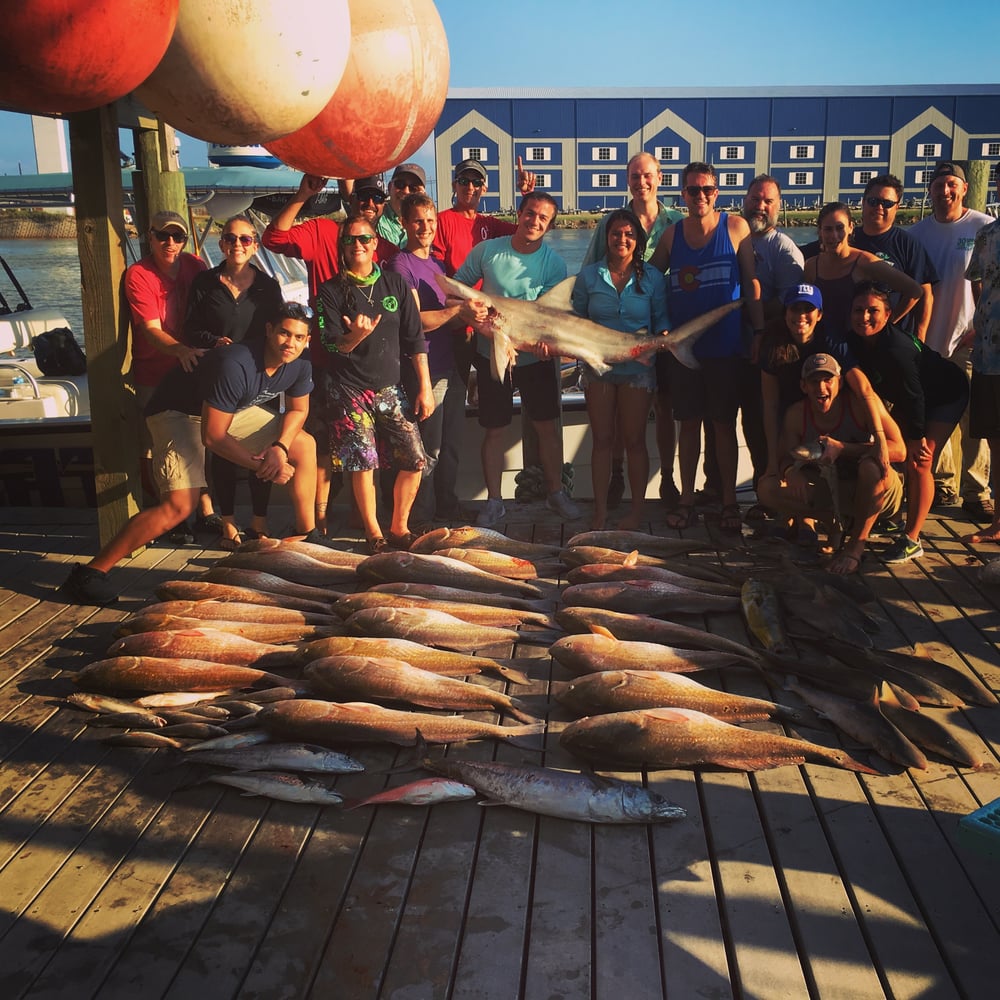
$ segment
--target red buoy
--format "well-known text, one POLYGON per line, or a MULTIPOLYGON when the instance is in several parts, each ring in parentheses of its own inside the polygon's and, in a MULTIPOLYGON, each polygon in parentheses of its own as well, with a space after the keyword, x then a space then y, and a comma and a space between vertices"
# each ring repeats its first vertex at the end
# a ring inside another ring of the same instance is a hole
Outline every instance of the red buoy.
POLYGON ((446 98, 450 63, 444 27, 432 0, 350 0, 352 35, 349 61, 335 94, 323 110, 305 127, 276 141, 266 143, 267 148, 289 166, 315 175, 355 178, 379 173, 403 161, 420 147, 436 125, 446 98))
POLYGON ((136 97, 157 116, 188 135, 224 145, 258 144, 287 134, 305 125, 324 107, 336 89, 347 62, 350 43, 350 14, 347 0, 181 0, 177 26, 165 56, 146 81, 136 89, 136 97))
POLYGON ((134 89, 154 70, 168 47, 177 19, 179 0, 23 0, 3 5, 3 58, 0 62, 0 104, 28 113, 68 113, 92 109, 114 102, 134 89))

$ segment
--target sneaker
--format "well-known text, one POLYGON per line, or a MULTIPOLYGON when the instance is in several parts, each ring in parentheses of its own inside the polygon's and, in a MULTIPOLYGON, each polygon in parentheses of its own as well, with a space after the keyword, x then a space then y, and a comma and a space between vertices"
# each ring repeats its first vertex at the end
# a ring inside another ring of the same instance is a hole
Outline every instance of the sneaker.
POLYGON ((320 532, 318 528, 314 527, 302 538, 302 541, 312 544, 334 549, 340 549, 342 546, 334 539, 328 537, 320 532))
POLYGON ((933 501, 933 506, 939 507, 944 506, 954 506, 958 504, 959 498, 957 494, 950 487, 942 485, 936 485, 933 501))
POLYGON ((625 487, 623 469, 621 466, 614 466, 609 483, 607 497, 607 505, 608 509, 614 509, 618 507, 624 495, 625 487))
POLYGON ((965 499, 962 504, 962 510, 974 520, 986 522, 991 522, 995 516, 995 508, 994 501, 988 497, 983 498, 973 498, 965 499))
POLYGON ((489 498, 477 517, 476 522, 476 526, 481 527, 494 527, 502 522, 506 516, 506 510, 502 499, 496 498, 489 498))
POLYGON ((904 523, 891 517, 887 517, 877 519, 872 529, 872 534, 877 534, 886 536, 899 534, 904 531, 905 527, 904 523))
POLYGON ((83 604, 106 605, 118 601, 118 594, 108 580, 108 574, 83 564, 76 564, 72 569, 67 579, 60 588, 60 592, 74 603, 83 604))
POLYGON ((564 520, 574 520, 581 516, 579 508, 570 498, 564 489, 547 495, 546 506, 551 510, 556 513, 564 520))
POLYGON ((883 563, 892 564, 897 564, 906 562, 923 556, 924 552, 920 542, 911 540, 906 534, 902 534, 886 549, 882 556, 883 563))
POLYGON ((193 544, 195 539, 191 526, 188 521, 183 521, 162 536, 167 543, 175 546, 179 546, 193 544))

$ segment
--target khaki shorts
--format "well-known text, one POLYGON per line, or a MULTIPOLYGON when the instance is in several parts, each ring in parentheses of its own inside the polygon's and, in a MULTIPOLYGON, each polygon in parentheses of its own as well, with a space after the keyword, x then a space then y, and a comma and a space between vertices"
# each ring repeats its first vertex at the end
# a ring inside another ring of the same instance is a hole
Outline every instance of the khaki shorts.
MULTIPOLYGON (((201 436, 201 417, 170 410, 152 415, 146 419, 152 441, 152 470, 157 487, 162 493, 203 488, 207 486, 205 471, 205 450, 201 436)), ((281 416, 263 407, 250 407, 235 413, 229 434, 242 443, 253 453, 261 451, 279 436, 282 420, 281 416)))
MULTIPOLYGON (((894 468, 889 468, 888 483, 879 517, 891 517, 898 513, 901 507, 903 498, 903 484, 900 476, 894 468)), ((814 465, 806 465, 801 470, 813 488, 811 506, 817 509, 826 509, 830 508, 829 492, 827 485, 814 465)), ((851 518, 854 508, 857 483, 856 478, 837 478, 838 496, 841 515, 846 519, 851 518)))

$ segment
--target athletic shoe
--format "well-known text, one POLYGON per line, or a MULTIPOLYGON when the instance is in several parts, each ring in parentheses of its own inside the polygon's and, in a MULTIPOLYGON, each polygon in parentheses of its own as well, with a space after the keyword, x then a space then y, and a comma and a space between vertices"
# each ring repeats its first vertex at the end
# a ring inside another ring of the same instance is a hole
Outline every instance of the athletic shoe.
POLYGON ((913 541, 906 534, 902 534, 886 549, 882 556, 882 560, 887 564, 895 564, 904 563, 923 556, 924 551, 919 541, 913 541))
POLYGON ((75 564, 67 579, 60 588, 60 592, 74 603, 81 604, 106 605, 116 602, 118 598, 116 590, 108 581, 108 574, 83 564, 75 564))
POLYGON ((877 519, 872 529, 872 534, 877 534, 885 536, 892 535, 896 535, 904 531, 905 527, 904 523, 891 517, 886 517, 877 519))
POLYGON ((191 526, 187 521, 183 521, 162 536, 163 540, 169 544, 175 546, 181 546, 195 543, 195 538, 191 526))
POLYGON ((959 498, 955 491, 948 486, 936 485, 933 501, 933 506, 939 507, 946 506, 954 506, 958 504, 959 498))
POLYGON ((565 490, 560 490, 548 495, 546 501, 546 507, 556 513, 564 520, 574 520, 581 516, 579 508, 570 498, 565 490))
POLYGON ((496 498, 489 498, 477 517, 476 522, 476 526, 481 527, 494 527, 501 523, 506 516, 506 510, 502 499, 496 498))
POLYGON ((995 507, 994 502, 990 497, 984 498, 973 498, 965 499, 962 504, 962 510, 974 520, 985 522, 991 522, 995 515, 995 507))
POLYGON ((337 540, 328 537, 320 532, 318 528, 314 527, 303 537, 302 541, 312 544, 339 550, 342 547, 337 540))

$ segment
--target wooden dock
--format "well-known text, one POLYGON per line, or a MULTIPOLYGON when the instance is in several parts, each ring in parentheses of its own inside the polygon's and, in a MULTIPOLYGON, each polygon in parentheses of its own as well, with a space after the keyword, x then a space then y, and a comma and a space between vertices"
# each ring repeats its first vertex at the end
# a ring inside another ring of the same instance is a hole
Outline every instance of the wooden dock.
MULTIPOLYGON (((84 560, 97 549, 94 511, 5 509, 0 547, 0 997, 121 1000, 185 997, 352 1000, 651 1000, 655 998, 989 998, 997 995, 1000 978, 1000 843, 992 857, 969 848, 958 839, 958 818, 1000 797, 1000 706, 961 709, 948 716, 988 761, 978 772, 932 761, 926 773, 881 765, 877 778, 815 765, 742 773, 651 772, 647 783, 688 810, 687 819, 656 826, 595 827, 467 801, 429 807, 325 808, 269 802, 210 784, 190 784, 197 769, 177 766, 170 752, 108 747, 83 714, 62 704, 76 670, 106 650, 116 622, 149 600, 160 581, 197 574, 223 554, 211 548, 149 548, 115 572, 123 600, 108 610, 65 605, 55 592, 71 562, 84 560)), ((890 623, 875 644, 898 649, 918 640, 1000 693, 1000 592, 977 582, 978 555, 959 541, 969 522, 937 515, 927 523, 925 559, 890 569, 869 555, 863 568, 890 623)), ((359 752, 370 771, 338 779, 337 790, 356 798, 421 775, 376 773, 407 754, 374 746, 359 752)), ((510 535, 553 542, 583 525, 562 526, 537 505, 508 505, 510 535)), ((532 687, 514 692, 540 707, 551 684, 569 678, 542 647, 521 644, 500 654, 531 658, 532 687)), ((484 741, 450 749, 463 757, 576 766, 550 736, 544 756, 484 741)), ((742 622, 735 614, 711 616, 711 629, 747 641, 742 622)), ((663 530, 662 507, 648 501, 649 529, 663 530)), ((766 693, 760 680, 739 681, 742 693, 766 693)), ((836 743, 834 734, 801 730, 808 739, 836 743)))

